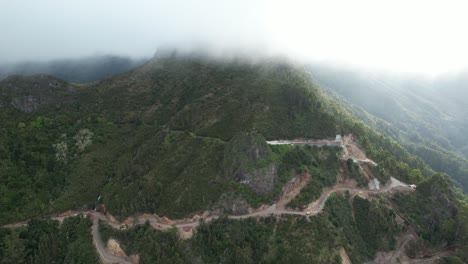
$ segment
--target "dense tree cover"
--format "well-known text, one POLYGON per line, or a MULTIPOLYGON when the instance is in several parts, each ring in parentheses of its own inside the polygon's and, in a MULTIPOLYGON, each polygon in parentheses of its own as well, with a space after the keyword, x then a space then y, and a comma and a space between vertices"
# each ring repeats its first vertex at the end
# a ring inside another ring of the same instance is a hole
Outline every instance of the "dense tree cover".
POLYGON ((375 201, 369 201, 356 196, 353 202, 354 214, 358 230, 361 235, 366 238, 367 248, 370 254, 379 249, 384 249, 384 251, 388 251, 394 247, 396 241, 394 236, 399 230, 395 221, 395 213, 379 204, 375 201))
POLYGON ((267 166, 274 161, 274 157, 271 152, 270 148, 262 135, 254 131, 247 133, 240 133, 234 136, 228 143, 224 152, 223 162, 222 167, 227 177, 241 177, 241 174, 250 174, 254 173, 254 170, 267 166))
POLYGON ((288 151, 283 156, 279 164, 279 171, 280 179, 289 180, 292 176, 304 173, 308 173, 311 175, 312 179, 301 191, 299 195, 294 198, 287 206, 294 208, 299 208, 304 206, 317 199, 321 195, 323 187, 328 187, 334 185, 337 180, 337 169, 340 163, 339 158, 342 150, 338 147, 324 147, 308 146, 309 145, 303 147, 295 146, 296 147, 286 146, 273 146, 272 148, 275 153, 280 153, 286 150, 288 151))
POLYGON ((446 173, 456 180, 465 191, 467 191, 468 181, 468 160, 455 155, 454 154, 444 150, 439 147, 435 147, 430 145, 423 146, 412 144, 406 144, 408 150, 417 155, 426 161, 434 170, 446 173))
POLYGON ((463 87, 466 83, 466 77, 454 76, 445 80, 435 80, 431 82, 426 80, 410 79, 394 76, 389 76, 359 72, 351 70, 335 69, 328 67, 316 65, 309 68, 313 78, 332 96, 351 114, 385 135, 397 141, 413 154, 421 158, 434 170, 446 173, 459 183, 465 191, 468 190, 468 176, 467 144, 468 124, 466 103, 459 99, 467 92, 463 87))
POLYGON ((343 166, 345 170, 348 177, 353 179, 356 180, 357 184, 358 187, 363 188, 367 186, 368 180, 364 178, 364 177, 361 173, 361 169, 359 164, 354 162, 350 157, 346 162, 346 166, 343 166))
MULTIPOLYGON (((178 216, 207 208, 222 190, 217 179, 223 141, 180 136, 175 137, 163 147, 161 143, 167 130, 193 131, 197 134, 229 140, 233 135, 256 128, 268 138, 287 138, 303 136, 317 138, 334 135, 335 128, 332 116, 320 107, 315 88, 308 84, 306 75, 285 63, 250 64, 239 61, 226 63, 191 57, 185 58, 174 57, 155 60, 136 70, 96 83, 79 86, 68 85, 49 77, 9 78, 0 84, 3 127, 0 134, 2 169, 0 187, 2 197, 3 223, 49 212, 84 206, 92 208, 100 194, 112 213, 126 215, 141 211, 149 211, 178 216), (29 95, 39 102, 30 113, 23 113, 13 108, 15 100, 23 100, 29 95), (93 136, 91 143, 84 151, 78 151, 76 135, 83 129, 88 129, 93 136), (167 185, 176 186, 181 188, 170 192, 167 185), (185 191, 189 185, 194 192, 185 191), (36 87, 33 94, 30 87, 36 87), (176 176, 181 181, 173 181, 176 176), (191 161, 194 156, 199 160, 191 161)), ((227 188, 249 192, 241 187, 230 184, 227 188)))
MULTIPOLYGON (((266 139, 319 138, 333 137, 337 133, 353 133, 371 158, 377 162, 385 175, 391 175, 403 180, 414 178, 413 169, 419 169, 423 176, 431 175, 431 171, 423 161, 412 155, 395 142, 383 136, 349 115, 342 106, 326 96, 299 66, 280 60, 268 60, 252 63, 236 60, 222 62, 193 56, 169 57, 154 59, 138 69, 97 82, 83 85, 69 85, 47 77, 11 78, 0 83, 0 117, 2 121, 0 129, 0 222, 5 223, 73 208, 93 208, 100 195, 109 212, 121 217, 141 212, 150 212, 178 218, 208 209, 225 193, 238 193, 253 206, 271 201, 290 177, 308 169, 314 180, 298 198, 297 206, 314 199, 323 187, 334 183, 337 165, 331 165, 336 156, 330 155, 330 161, 317 159, 314 149, 303 148, 282 150, 271 148, 271 161, 277 164, 279 176, 275 190, 262 196, 232 180, 226 180, 222 167, 226 145, 234 136, 255 130, 266 139), (32 108, 29 102, 40 102, 32 108), (31 92, 37 83, 37 92, 31 92), (19 109, 32 111, 22 113, 19 109)), ((255 167, 265 165, 260 161, 255 167)))
POLYGON ((220 166, 225 143, 217 139, 198 137, 189 133, 175 133, 171 133, 158 135, 144 145, 134 156, 127 153, 115 162, 119 165, 114 165, 115 176, 109 182, 103 190, 103 202, 110 211, 118 215, 125 216, 140 212, 155 212, 159 214, 179 218, 191 213, 204 210, 217 199, 223 190, 219 176, 220 166))
POLYGON ((175 230, 168 232, 162 232, 152 229, 148 224, 123 231, 116 230, 103 223, 99 226, 104 239, 115 238, 120 242, 127 254, 140 254, 141 263, 193 263, 197 262, 208 263, 340 263, 339 250, 341 246, 345 247, 353 263, 362 263, 372 258, 377 250, 390 250, 395 244, 394 236, 398 230, 392 211, 374 202, 359 200, 350 201, 350 197, 343 195, 333 195, 327 203, 323 213, 309 218, 293 216, 284 216, 278 219, 274 217, 259 219, 231 220, 227 218, 221 218, 208 223, 201 223, 191 240, 182 241, 177 239, 175 230))
POLYGON ((396 208, 408 218, 415 227, 422 240, 426 242, 430 245, 454 245, 460 249, 459 255, 464 261, 468 261, 467 249, 468 241, 468 204, 466 200, 460 199, 460 194, 455 193, 448 176, 443 174, 434 174, 429 178, 419 183, 416 192, 409 194, 396 194, 392 200, 396 204, 396 208))
MULTIPOLYGON (((78 123, 74 123, 73 118, 58 113, 47 117, 39 116, 34 118, 24 115, 17 115, 18 125, 5 123, 0 140, 0 222, 5 223, 35 215, 47 214, 51 209, 60 206, 53 202, 63 194, 63 189, 68 185, 69 175, 81 170, 79 163, 80 159, 87 154, 88 147, 93 141, 96 146, 101 146, 111 137, 114 127, 103 121, 99 122, 92 118, 88 118, 78 123), (93 131, 89 142, 84 143, 76 136, 82 131, 93 131)), ((80 202, 86 201, 79 198, 80 202)))
POLYGON ((120 242, 122 249, 127 255, 138 254, 140 258, 140 263, 191 263, 189 252, 185 249, 186 245, 177 237, 176 228, 166 232, 155 231, 148 223, 125 231, 118 231, 101 221, 98 229, 105 244, 108 239, 113 238, 120 242))
POLYGON ((64 59, 45 62, 28 62, 13 64, 8 64, 0 65, 0 80, 10 75, 21 75, 44 74, 52 75, 70 82, 86 82, 95 81, 119 73, 127 71, 147 61, 143 59, 137 60, 125 57, 110 55, 106 55, 75 59, 64 59))
POLYGON ((0 263, 4 264, 37 263, 63 263, 76 264, 81 263, 85 264, 92 263, 100 263, 99 258, 92 242, 91 229, 91 222, 82 216, 78 216, 65 219, 63 223, 59 227, 59 222, 55 220, 30 220, 26 228, 8 229, 0 229, 0 263))

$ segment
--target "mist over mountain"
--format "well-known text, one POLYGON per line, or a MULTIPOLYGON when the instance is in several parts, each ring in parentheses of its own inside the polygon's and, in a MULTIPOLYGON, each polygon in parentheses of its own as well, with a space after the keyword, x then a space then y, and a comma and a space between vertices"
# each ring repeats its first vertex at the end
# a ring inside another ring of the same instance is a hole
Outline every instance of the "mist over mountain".
MULTIPOLYGON (((466 189, 464 159, 454 140, 449 140, 439 122, 455 122, 443 118, 452 113, 438 108, 439 101, 417 94, 425 82, 334 71, 323 66, 311 67, 283 57, 208 56, 203 53, 165 50, 136 68, 93 82, 75 84, 50 75, 10 76, 0 82, 0 117, 3 126, 0 130, 0 203, 0 255, 8 259, 72 259, 95 264, 109 257, 123 264, 138 259, 142 263, 169 262, 182 263, 200 259, 204 262, 253 263, 276 259, 281 263, 292 262, 339 263, 346 258, 356 264, 368 261, 394 263, 396 258, 418 261, 424 259, 466 260, 467 222, 468 209, 464 194, 454 186, 450 177, 466 189), (54 217, 57 213, 64 221, 61 226, 54 217), (120 252, 102 246, 106 241, 120 252), (416 84, 420 85, 414 91, 405 89, 416 84), (80 250, 70 251, 79 244, 80 250)), ((444 81, 445 88, 461 81, 444 81)))
POLYGON ((315 64, 309 67, 312 77, 324 88, 341 99, 351 103, 359 109, 349 109, 349 111, 379 131, 391 137, 404 145, 413 153, 423 158, 436 170, 445 172, 451 175, 466 187, 467 183, 468 167, 467 155, 468 143, 466 136, 468 132, 468 108, 463 99, 468 90, 468 83, 464 74, 449 76, 443 76, 432 79, 421 77, 394 75, 364 71, 355 69, 343 68, 315 64), (370 114, 370 116, 359 110, 361 109, 370 114))
POLYGON ((57 0, 17 1, 0 1, 1 40, 0 45, 0 264, 75 263, 97 264, 210 263, 272 263, 377 264, 410 263, 454 264, 468 263, 468 51, 466 3, 461 0, 430 1, 250 0, 223 1, 215 0, 136 0, 132 1, 96 0, 64 1, 57 0))
POLYGON ((55 76, 69 82, 80 83, 94 81, 108 77, 115 74, 124 72, 139 66, 148 60, 146 59, 136 59, 128 57, 113 55, 104 55, 100 56, 94 56, 72 59, 61 59, 44 62, 27 62, 7 64, 0 65, 0 80, 5 78, 10 75, 26 75, 43 74, 55 76))

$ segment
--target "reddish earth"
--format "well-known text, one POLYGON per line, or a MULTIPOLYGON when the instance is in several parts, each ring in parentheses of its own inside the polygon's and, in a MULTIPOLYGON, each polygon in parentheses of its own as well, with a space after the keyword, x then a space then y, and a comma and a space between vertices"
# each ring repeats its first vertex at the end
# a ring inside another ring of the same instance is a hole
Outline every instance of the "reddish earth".
MULTIPOLYGON (((338 176, 340 183, 331 188, 323 190, 322 194, 318 200, 310 203, 306 210, 299 211, 295 210, 285 209, 285 205, 293 199, 294 199, 313 177, 307 173, 295 177, 284 186, 282 194, 277 204, 268 205, 264 205, 251 213, 243 215, 227 216, 232 219, 242 219, 252 217, 260 218, 274 215, 279 216, 284 214, 308 216, 315 215, 321 212, 330 194, 337 192, 349 191, 353 196, 358 195, 365 197, 371 194, 388 192, 393 190, 404 191, 411 191, 408 185, 401 182, 392 177, 389 184, 378 190, 372 190, 356 188, 356 181, 348 181, 344 175, 338 176)), ((164 231, 174 227, 178 228, 179 232, 179 236, 183 239, 189 239, 193 234, 193 229, 197 227, 200 219, 204 219, 204 222, 209 222, 220 217, 217 215, 211 215, 209 211, 204 212, 201 216, 197 215, 190 219, 172 220, 166 217, 160 217, 154 214, 144 214, 137 216, 131 217, 122 222, 118 222, 112 215, 94 211, 67 211, 56 216, 49 217, 61 221, 65 218, 79 214, 84 214, 92 217, 93 221, 92 231, 94 243, 99 254, 104 262, 127 264, 128 263, 138 263, 140 257, 136 256, 129 257, 123 256, 117 256, 108 252, 101 239, 98 230, 98 219, 106 222, 113 228, 120 229, 124 226, 129 227, 142 224, 148 221, 153 228, 164 231)), ((343 160, 350 157, 363 163, 367 162, 376 164, 367 158, 364 153, 357 147, 357 143, 352 135, 344 136, 343 145, 345 143, 343 160)), ((28 221, 13 223, 2 227, 12 228, 26 225, 28 221)), ((282 141, 286 144, 302 144, 300 139, 292 142, 282 141)), ((340 252, 344 258, 346 252, 340 252)))

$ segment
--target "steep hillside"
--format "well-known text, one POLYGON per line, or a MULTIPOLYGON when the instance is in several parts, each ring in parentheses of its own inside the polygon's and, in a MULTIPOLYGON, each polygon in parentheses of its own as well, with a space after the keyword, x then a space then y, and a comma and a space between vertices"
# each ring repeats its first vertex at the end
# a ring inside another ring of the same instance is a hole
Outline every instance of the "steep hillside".
MULTIPOLYGON (((180 216, 206 209, 225 191, 247 188, 239 185, 239 181, 251 179, 246 168, 253 165, 239 159, 244 172, 226 173, 225 149, 233 149, 244 144, 234 136, 245 132, 256 131, 266 139, 307 138, 311 139, 332 137, 337 133, 355 133, 370 157, 384 164, 389 173, 406 180, 411 168, 419 168, 425 176, 431 174, 425 165, 396 144, 375 133, 340 110, 309 79, 307 73, 298 66, 281 60, 268 60, 252 63, 240 60, 218 61, 196 56, 178 56, 169 54, 155 59, 139 68, 96 83, 77 86, 46 76, 8 78, 0 84, 2 95, 2 156, 4 175, 11 172, 18 176, 9 176, 3 184, 6 199, 1 211, 9 216, 5 220, 24 217, 28 215, 83 206, 93 206, 99 195, 114 214, 127 215, 136 212, 162 212, 166 214, 180 216), (11 185, 20 188, 26 195, 6 187, 11 185), (22 205, 11 214, 18 203, 22 205)), ((278 188, 279 181, 272 179, 269 187, 261 191, 259 186, 252 188, 258 194, 248 194, 246 199, 253 201, 255 196, 264 196, 278 188)), ((264 164, 266 170, 277 170, 278 157, 267 157, 271 165, 264 164)), ((260 170, 253 175, 260 177, 278 177, 260 170)), ((252 150, 241 149, 248 158, 252 150)))
MULTIPOLYGON (((282 255, 284 261, 302 261, 309 257, 319 262, 338 262, 340 247, 344 248, 353 260, 359 262, 373 258, 377 251, 387 251, 395 247, 394 235, 402 228, 392 210, 385 205, 386 198, 367 195, 363 198, 355 197, 374 177, 385 183, 391 176, 409 183, 419 183, 434 173, 422 160, 412 155, 398 144, 348 114, 345 107, 324 93, 301 66, 281 59, 265 59, 253 62, 240 59, 223 61, 196 55, 179 55, 172 53, 157 56, 141 67, 100 81, 81 85, 71 84, 49 76, 10 77, 0 83, 0 118, 3 122, 0 131, 0 223, 4 224, 65 211, 70 209, 89 212, 95 208, 120 220, 146 213, 178 219, 199 217, 207 212, 241 217, 269 204, 278 214, 309 205, 321 212, 326 201, 330 206, 324 215, 311 216, 312 223, 302 219, 311 213, 293 211, 293 216, 277 223, 268 218, 256 223, 249 220, 235 224, 225 219, 214 220, 213 225, 200 225, 199 233, 188 245, 173 239, 176 234, 136 228, 137 235, 144 233, 147 239, 165 239, 171 253, 168 263, 181 257, 200 258, 207 262, 239 261, 246 262, 268 261, 282 255), (336 134, 351 135, 354 154, 363 156, 362 162, 378 162, 378 167, 343 158, 343 148, 339 147, 268 145, 266 140, 295 139, 334 139, 336 134), (247 237, 240 237, 234 241, 237 251, 247 251, 240 255, 226 250, 225 234, 241 234, 246 230, 252 234, 247 237), (280 233, 263 237, 275 245, 270 251, 252 238, 259 232, 265 234, 273 230, 280 233), (330 250, 320 254, 311 254, 309 250, 330 243, 330 250), (308 251, 301 251, 298 246, 305 241, 310 246, 308 251), (316 240, 300 235, 301 226, 316 240), (350 189, 354 194, 332 194, 350 189), (241 244, 242 239, 249 239, 249 246, 241 244), (211 243, 213 252, 204 247, 211 243), (183 254, 178 251, 190 247, 183 254), (337 183, 342 188, 332 189, 337 183), (381 235, 379 230, 389 231, 381 235)), ((135 234, 112 234, 122 237, 131 253, 140 252, 148 264, 157 259, 152 253, 164 254, 164 249, 153 251, 125 240, 135 234)), ((452 215, 459 225, 457 215, 452 215)))
POLYGON ((433 81, 422 79, 362 72, 355 70, 340 69, 321 65, 315 65, 308 68, 314 79, 331 94, 343 101, 342 105, 356 117, 364 121, 375 129, 403 145, 412 153, 420 157, 435 170, 447 173, 460 184, 462 188, 466 191, 468 187, 468 161, 465 154, 467 146, 466 136, 468 132, 468 108, 460 100, 466 90, 467 84, 462 75, 438 79, 433 81))
POLYGON ((101 56, 95 56, 77 59, 65 59, 46 62, 33 62, 35 61, 10 64, 0 64, 0 80, 1 80, 11 75, 30 75, 45 74, 54 76, 70 82, 80 83, 94 81, 119 73, 124 72, 141 65, 146 62, 146 59, 134 59, 126 57, 109 55, 105 55, 101 56))

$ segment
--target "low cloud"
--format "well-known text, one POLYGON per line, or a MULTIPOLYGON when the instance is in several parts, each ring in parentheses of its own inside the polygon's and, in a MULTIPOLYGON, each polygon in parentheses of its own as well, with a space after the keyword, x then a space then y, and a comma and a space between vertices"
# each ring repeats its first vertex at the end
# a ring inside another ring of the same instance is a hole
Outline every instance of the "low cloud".
POLYGON ((368 0, 344 1, 312 1, 301 0, 283 1, 251 0, 223 1, 211 0, 185 1, 181 0, 163 1, 138 0, 134 1, 113 0, 91 0, 71 1, 49 0, 33 1, 0 1, 0 20, 2 39, 0 43, 0 61, 4 63, 31 60, 40 61, 64 58, 74 58, 99 54, 113 54, 136 57, 151 57, 158 47, 168 46, 184 50, 204 49, 218 55, 233 52, 256 54, 281 54, 304 60, 326 61, 401 72, 436 73, 456 71, 468 65, 468 38, 464 33, 464 26, 468 24, 463 1, 409 1, 398 0, 385 2, 368 0))

